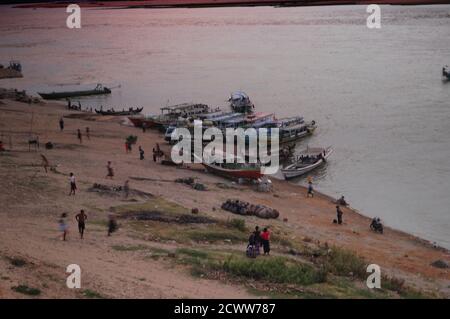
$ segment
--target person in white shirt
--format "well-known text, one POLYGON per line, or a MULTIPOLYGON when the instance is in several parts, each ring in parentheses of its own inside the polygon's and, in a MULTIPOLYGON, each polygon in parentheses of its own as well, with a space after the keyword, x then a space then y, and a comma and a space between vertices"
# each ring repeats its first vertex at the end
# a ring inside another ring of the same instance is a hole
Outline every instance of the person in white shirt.
POLYGON ((70 180, 70 191, 69 196, 71 195, 75 195, 76 189, 77 191, 76 181, 75 177, 73 173, 70 173, 69 182, 70 180))

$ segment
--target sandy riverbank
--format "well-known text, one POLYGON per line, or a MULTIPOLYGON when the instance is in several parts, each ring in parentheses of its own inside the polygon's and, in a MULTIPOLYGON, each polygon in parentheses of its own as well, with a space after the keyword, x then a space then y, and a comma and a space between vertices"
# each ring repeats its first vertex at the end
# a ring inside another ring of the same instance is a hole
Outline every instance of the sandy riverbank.
MULTIPOLYGON (((146 132, 120 124, 120 120, 109 117, 94 117, 86 119, 81 116, 69 117, 79 113, 66 111, 64 106, 55 102, 30 105, 10 100, 0 100, 0 130, 1 138, 8 151, 0 155, 0 193, 2 229, 0 233, 0 298, 14 298, 26 296, 10 288, 22 285, 39 288, 42 297, 88 297, 94 294, 113 298, 128 297, 148 298, 189 297, 245 298, 259 296, 252 287, 264 290, 253 281, 235 280, 226 276, 191 276, 184 260, 171 261, 170 256, 181 255, 183 249, 199 249, 216 253, 244 252, 247 233, 230 232, 231 240, 226 239, 228 230, 219 228, 219 224, 233 218, 243 218, 249 230, 256 225, 272 227, 274 238, 280 238, 273 246, 273 254, 293 258, 298 262, 312 262, 305 254, 287 254, 287 247, 294 247, 296 251, 335 246, 349 250, 369 262, 379 264, 383 274, 404 280, 405 284, 438 297, 450 297, 450 270, 433 267, 431 263, 437 260, 450 261, 448 250, 434 248, 426 242, 408 234, 387 228, 383 236, 369 231, 370 219, 350 209, 344 208, 344 225, 338 226, 331 223, 335 215, 334 205, 327 196, 319 195, 312 199, 305 196, 305 189, 283 181, 274 180, 274 191, 270 194, 257 192, 249 186, 232 185, 229 181, 206 173, 199 167, 180 169, 161 165, 151 160, 151 150, 156 142, 163 143, 161 135, 153 131, 146 132), (198 208, 203 216, 219 221, 217 226, 164 224, 153 222, 148 224, 120 219, 121 229, 111 237, 106 237, 106 219, 109 211, 123 212, 123 205, 152 205, 153 209, 164 207, 159 200, 187 209, 198 208), (255 217, 236 216, 219 208, 227 198, 235 198, 276 208, 281 212, 278 220, 262 220, 255 217), (88 191, 92 184, 123 185, 125 180, 136 176, 150 178, 154 181, 130 179, 130 188, 151 194, 151 198, 136 194, 125 200, 122 195, 101 194, 88 191), (65 267, 74 262, 83 268, 83 290, 70 290, 65 287, 65 267), (78 239, 74 215, 81 209, 85 209, 89 217, 86 238, 82 241, 78 239), (57 221, 61 212, 68 212, 71 230, 68 242, 62 242, 58 236, 57 221), (197 191, 183 184, 170 182, 179 177, 194 177, 209 188, 206 192, 197 191), (185 233, 191 234, 215 230, 224 234, 224 240, 181 236, 185 233), (79 193, 74 197, 68 197, 68 175, 72 171, 78 179, 79 193), (125 154, 124 138, 129 135, 138 135, 138 142, 131 154, 125 154), (29 151, 28 142, 31 120, 33 135, 39 135, 41 149, 29 151), (76 129, 80 128, 84 133, 85 126, 90 128, 91 138, 80 144, 76 137, 76 129), (56 169, 47 173, 39 166, 41 162, 40 154, 44 154, 56 169), (111 160, 116 173, 113 180, 105 180, 107 160, 111 160), (146 150, 146 159, 140 162, 137 150, 139 144, 146 150), (18 267, 11 263, 11 257, 27 261, 24 267, 18 267), (58 119, 66 115, 64 132, 59 132, 58 119), (55 149, 46 150, 43 146, 48 140, 55 144, 55 149), (164 252, 162 258, 151 258, 157 251, 164 252), (168 234, 172 227, 180 231, 168 234)), ((351 292, 337 289, 337 279, 333 276, 329 282, 301 288, 311 294, 340 297, 373 297, 352 288, 351 292)), ((364 289, 363 281, 350 274, 339 274, 352 285, 364 289)), ((375 297, 396 297, 390 294, 375 297)))

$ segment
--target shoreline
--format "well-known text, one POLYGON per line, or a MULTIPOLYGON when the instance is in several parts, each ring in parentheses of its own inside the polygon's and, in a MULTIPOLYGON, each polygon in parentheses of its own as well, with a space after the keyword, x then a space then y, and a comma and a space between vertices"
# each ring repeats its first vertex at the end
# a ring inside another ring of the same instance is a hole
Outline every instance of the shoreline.
MULTIPOLYGON (((133 176, 156 179, 152 182, 131 180, 132 188, 190 209, 196 207, 207 217, 225 221, 235 218, 243 218, 250 229, 255 225, 270 225, 276 235, 284 234, 283 240, 274 245, 274 252, 280 253, 289 246, 293 247, 335 245, 352 251, 372 262, 380 265, 387 274, 401 278, 421 289, 439 292, 443 296, 450 297, 450 274, 448 269, 440 269, 429 265, 439 259, 450 263, 450 252, 446 249, 433 247, 429 241, 408 233, 387 227, 383 235, 376 234, 369 230, 370 218, 359 211, 350 207, 344 208, 344 225, 337 226, 330 223, 335 216, 333 198, 316 190, 314 198, 306 198, 306 187, 272 178, 274 191, 270 193, 258 193, 250 186, 232 184, 227 180, 196 169, 169 167, 151 161, 151 147, 157 142, 163 143, 161 134, 150 130, 145 133, 136 128, 121 125, 119 119, 108 116, 89 115, 75 111, 67 111, 61 102, 44 102, 32 105, 8 100, 0 100, 0 133, 5 137, 11 136, 13 149, 5 156, 0 155, 0 171, 6 178, 0 182, 1 187, 10 189, 10 194, 0 194, 0 200, 4 205, 0 215, 11 228, 0 236, 3 245, 0 249, 0 255, 18 254, 35 261, 36 264, 50 263, 60 265, 69 260, 71 255, 62 243, 54 239, 57 234, 55 222, 62 209, 73 212, 84 206, 97 224, 103 223, 107 212, 112 208, 127 205, 144 205, 148 200, 137 196, 131 203, 119 198, 103 196, 89 192, 88 188, 94 183, 109 185, 122 185, 124 180, 133 176), (230 197, 275 208, 280 211, 281 216, 276 221, 232 214, 220 208, 220 204, 230 197), (34 117, 33 134, 39 134, 42 145, 48 140, 56 145, 53 150, 28 151, 29 120, 34 117), (125 154, 123 143, 124 137, 132 134, 138 136, 138 145, 142 144, 146 152, 146 160, 140 162, 135 149, 132 154, 125 154), (69 200, 66 193, 67 175, 69 171, 74 171, 78 179, 80 194, 69 200), (208 187, 205 194, 178 183, 170 182, 175 179, 193 177, 208 187), (92 136, 91 140, 78 144, 74 129, 90 126, 92 136), (50 162, 56 165, 56 172, 44 173, 39 166, 41 153, 46 155, 50 162), (111 159, 117 172, 114 181, 104 179, 105 162, 111 159), (66 127, 64 132, 59 132, 57 125, 59 116, 65 116, 66 127), (30 184, 30 178, 37 180, 30 184), (284 242, 291 242, 286 248, 284 242)), ((68 244, 74 248, 81 246, 76 258, 82 258, 94 273, 101 272, 101 266, 87 261, 93 256, 99 256, 108 267, 122 273, 128 285, 138 290, 115 292, 111 290, 113 283, 100 276, 98 290, 113 297, 128 296, 151 297, 138 289, 140 282, 124 273, 120 262, 106 262, 118 258, 123 261, 116 251, 110 252, 109 242, 102 238, 90 238, 82 245, 77 243, 74 227, 68 244)), ((158 272, 148 274, 139 252, 124 257, 131 270, 140 273, 155 285, 161 285, 158 278, 183 278, 185 285, 181 290, 188 296, 196 296, 192 287, 201 292, 199 296, 207 296, 211 288, 221 296, 242 298, 249 294, 234 283, 224 285, 216 281, 193 281, 180 272, 165 271, 158 262, 153 263, 158 272)), ((148 234, 137 240, 138 229, 136 225, 123 222, 126 226, 112 239, 116 245, 149 245, 166 248, 166 246, 184 248, 185 243, 169 236, 167 243, 148 239, 148 234)), ((204 246, 208 249, 223 249, 222 246, 189 241, 188 247, 204 246)), ((164 293, 162 288, 160 298, 178 296, 179 292, 171 291, 164 293)), ((0 294, 10 295, 0 280, 0 294)), ((237 245, 241 250, 244 243, 238 241, 237 245)), ((61 292, 60 296, 74 297, 61 292)), ((3 144, 9 148, 6 137, 3 144)), ((4 269, 0 261, 0 273, 4 269)))

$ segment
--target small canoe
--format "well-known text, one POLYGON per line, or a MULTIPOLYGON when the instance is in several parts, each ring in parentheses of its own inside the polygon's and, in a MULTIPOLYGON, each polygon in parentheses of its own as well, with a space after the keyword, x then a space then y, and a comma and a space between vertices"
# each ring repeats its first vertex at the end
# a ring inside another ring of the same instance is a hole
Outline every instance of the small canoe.
POLYGON ((298 177, 303 175, 311 171, 325 163, 330 155, 332 154, 333 150, 331 146, 326 148, 309 148, 301 153, 297 158, 295 162, 285 167, 281 171, 286 179, 298 177))

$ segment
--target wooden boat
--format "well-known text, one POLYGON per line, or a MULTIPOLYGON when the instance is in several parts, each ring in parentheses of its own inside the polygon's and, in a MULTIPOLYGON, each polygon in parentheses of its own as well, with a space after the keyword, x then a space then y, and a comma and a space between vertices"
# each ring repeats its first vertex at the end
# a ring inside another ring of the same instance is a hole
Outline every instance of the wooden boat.
POLYGON ((60 92, 44 93, 37 93, 44 99, 51 100, 82 96, 98 95, 109 94, 111 93, 111 89, 104 87, 100 84, 96 84, 98 85, 93 89, 92 90, 70 91, 60 92))
POLYGON ((295 122, 291 125, 283 126, 279 127, 279 144, 281 144, 293 142, 307 136, 311 135, 315 130, 317 126, 315 121, 312 121, 308 123, 303 122, 299 124, 299 123, 295 122))
POLYGON ((286 179, 298 177, 307 173, 320 166, 325 163, 329 156, 332 154, 333 150, 331 146, 326 148, 308 148, 304 151, 296 158, 295 162, 285 167, 281 171, 286 179))
POLYGON ((130 108, 127 110, 118 111, 114 111, 114 108, 106 111, 94 109, 97 114, 104 115, 123 116, 132 115, 136 115, 142 112, 143 108, 143 107, 139 108, 135 108, 137 109, 130 108))
POLYGON ((152 115, 144 117, 129 117, 129 120, 137 127, 141 127, 144 125, 148 128, 156 128, 163 129, 167 126, 175 124, 180 118, 185 119, 190 118, 194 118, 198 115, 208 113, 209 109, 208 105, 202 104, 185 103, 180 105, 169 106, 161 108, 161 115, 152 115))
MULTIPOLYGON (((263 175, 261 171, 261 165, 257 163, 215 163, 217 162, 210 163, 202 159, 202 164, 208 172, 225 177, 231 179, 236 180, 241 178, 246 179, 257 179, 262 177, 263 175)), ((237 161, 237 156, 232 157, 237 161)), ((194 157, 198 157, 194 153, 194 157)), ((224 154, 226 159, 227 154, 224 154)))

